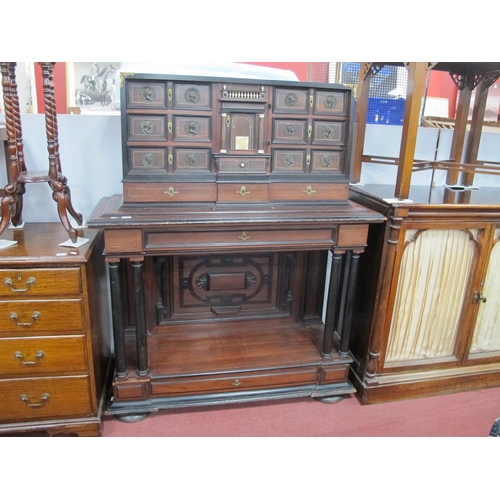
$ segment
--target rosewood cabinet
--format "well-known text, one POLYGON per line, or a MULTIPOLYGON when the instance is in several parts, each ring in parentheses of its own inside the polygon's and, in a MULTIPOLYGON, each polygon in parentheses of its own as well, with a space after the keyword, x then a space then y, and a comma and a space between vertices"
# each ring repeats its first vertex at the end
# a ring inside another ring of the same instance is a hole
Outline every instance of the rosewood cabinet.
POLYGON ((500 382, 500 301, 499 288, 500 188, 490 185, 486 176, 475 185, 479 174, 494 176, 500 173, 500 162, 478 158, 488 90, 500 76, 500 63, 446 63, 363 63, 358 87, 357 122, 353 183, 350 193, 350 199, 384 215, 387 221, 382 225, 370 227, 369 243, 360 271, 365 278, 360 293, 363 298, 356 303, 351 349, 354 358, 351 375, 362 404, 382 402, 498 386, 500 382), (363 154, 369 79, 386 64, 406 65, 408 70, 408 92, 399 158, 379 158, 363 154), (449 158, 444 161, 424 161, 414 158, 425 78, 430 70, 447 72, 458 87, 459 94, 449 158), (393 164, 397 168, 396 183, 390 184, 360 183, 362 166, 367 163, 393 164), (417 185, 416 175, 430 173, 430 183, 417 185), (472 93, 476 90, 471 121, 467 122, 472 93))
POLYGON ((302 396, 336 399, 355 390, 347 378, 351 360, 349 341, 360 256, 365 249, 369 224, 383 222, 383 216, 348 200, 349 164, 352 106, 351 91, 343 86, 266 81, 144 75, 126 75, 122 84, 123 194, 102 199, 89 221, 89 226, 105 229, 105 258, 109 268, 113 317, 115 371, 109 413, 125 417, 166 408, 302 396))
POLYGON ((109 327, 108 304, 106 290, 105 266, 102 260, 103 244, 102 232, 95 230, 85 230, 85 236, 90 241, 78 249, 57 246, 59 242, 65 241, 68 236, 61 224, 46 223, 38 224, 26 223, 24 229, 5 230, 3 239, 18 241, 15 245, 1 251, 0 272, 0 434, 40 433, 59 434, 76 434, 82 436, 99 436, 101 431, 101 416, 105 406, 106 386, 109 380, 110 356, 109 341, 106 334, 109 327))

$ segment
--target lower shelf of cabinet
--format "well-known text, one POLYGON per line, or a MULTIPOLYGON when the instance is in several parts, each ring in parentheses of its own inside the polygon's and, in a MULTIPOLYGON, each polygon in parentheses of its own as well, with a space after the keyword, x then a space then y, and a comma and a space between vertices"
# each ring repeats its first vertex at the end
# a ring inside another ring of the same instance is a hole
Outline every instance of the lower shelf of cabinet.
MULTIPOLYGON (((136 377, 133 363, 129 363, 129 375, 123 378, 115 377, 113 384, 113 399, 106 413, 114 414, 138 411, 153 411, 157 409, 306 396, 315 397, 346 394, 356 392, 348 379, 349 366, 352 360, 351 356, 341 357, 335 350, 330 358, 324 359, 321 355, 323 325, 299 325, 288 319, 279 318, 267 320, 233 321, 163 327, 148 337, 149 375, 136 377)), ((134 360, 134 342, 129 342, 129 360, 134 360)))

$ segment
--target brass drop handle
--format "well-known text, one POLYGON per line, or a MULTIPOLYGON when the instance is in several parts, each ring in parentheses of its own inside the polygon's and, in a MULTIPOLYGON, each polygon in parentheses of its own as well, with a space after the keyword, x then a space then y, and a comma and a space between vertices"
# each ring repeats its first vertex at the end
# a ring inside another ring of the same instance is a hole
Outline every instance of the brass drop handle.
POLYGON ((309 186, 306 186, 308 187, 302 191, 309 196, 310 196, 315 193, 317 192, 311 188, 313 187, 309 186))
POLYGON ((27 406, 35 408, 44 406, 46 401, 50 400, 50 396, 48 393, 44 393, 41 397, 39 403, 34 403, 30 402, 30 400, 29 396, 25 394, 21 394, 19 397, 21 401, 25 402, 27 406))
POLYGON ((486 304, 487 298, 482 295, 482 292, 477 292, 476 290, 473 295, 473 303, 479 303, 480 301, 486 304))
POLYGON ((180 193, 174 189, 173 186, 169 186, 168 190, 163 192, 166 194, 171 197, 174 197, 172 196, 176 195, 180 193))
POLYGON ((17 313, 13 312, 11 312, 9 316, 12 321, 16 322, 18 326, 24 327, 28 327, 33 325, 35 321, 41 318, 41 313, 38 311, 34 311, 31 316, 31 317, 33 321, 29 322, 20 322, 17 313))
POLYGON ((241 235, 237 237, 239 238, 237 239, 243 240, 241 241, 246 241, 250 239, 251 239, 251 237, 247 235, 246 231, 243 231, 241 235))
POLYGON ((239 387, 242 383, 243 382, 239 382, 241 381, 237 378, 238 379, 234 379, 236 380, 230 384, 234 386, 236 387, 239 387))
POLYGON ((10 278, 4 278, 3 282, 5 286, 9 287, 12 292, 24 293, 28 291, 30 287, 31 286, 36 284, 36 279, 33 277, 29 277, 26 282, 27 287, 23 288, 14 288, 12 279, 10 278))
POLYGON ((15 358, 20 360, 20 362, 24 365, 33 365, 37 364, 39 360, 45 356, 45 355, 44 351, 40 350, 38 350, 35 355, 35 360, 33 361, 27 361, 25 360, 23 355, 20 351, 16 351, 14 352, 14 356, 15 358))
POLYGON ((239 194, 243 197, 250 194, 250 191, 247 190, 246 186, 243 185, 237 193, 238 194, 239 194))

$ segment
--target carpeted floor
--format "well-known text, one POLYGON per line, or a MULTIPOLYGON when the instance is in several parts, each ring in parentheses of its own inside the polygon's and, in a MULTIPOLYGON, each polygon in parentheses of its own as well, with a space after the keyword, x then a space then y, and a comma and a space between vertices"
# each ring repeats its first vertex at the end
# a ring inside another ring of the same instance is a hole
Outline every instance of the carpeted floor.
POLYGON ((336 404, 324 404, 308 398, 272 402, 160 411, 150 415, 144 420, 133 423, 124 423, 113 417, 105 417, 103 424, 103 437, 152 437, 156 436, 175 437, 387 437, 487 437, 495 420, 500 414, 500 388, 496 388, 462 393, 374 405, 361 406, 353 395, 336 404))

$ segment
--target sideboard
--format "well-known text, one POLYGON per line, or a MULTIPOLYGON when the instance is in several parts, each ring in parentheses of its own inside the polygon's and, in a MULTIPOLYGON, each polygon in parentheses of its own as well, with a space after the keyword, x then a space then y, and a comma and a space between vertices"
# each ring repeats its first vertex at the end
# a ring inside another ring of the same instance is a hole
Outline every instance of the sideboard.
POLYGON ((370 225, 382 223, 385 216, 348 200, 353 102, 350 89, 339 85, 142 74, 128 74, 121 77, 123 193, 103 198, 88 221, 90 227, 103 228, 111 294, 115 369, 108 413, 132 420, 159 409, 304 396, 334 402, 355 390, 347 377, 351 361, 349 339, 360 257, 364 250, 370 225))

